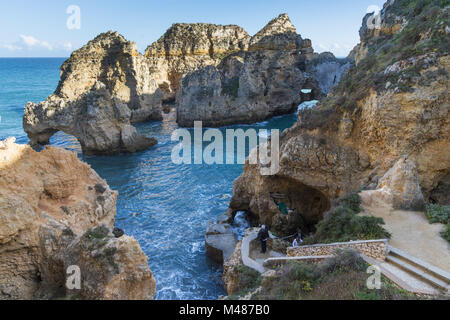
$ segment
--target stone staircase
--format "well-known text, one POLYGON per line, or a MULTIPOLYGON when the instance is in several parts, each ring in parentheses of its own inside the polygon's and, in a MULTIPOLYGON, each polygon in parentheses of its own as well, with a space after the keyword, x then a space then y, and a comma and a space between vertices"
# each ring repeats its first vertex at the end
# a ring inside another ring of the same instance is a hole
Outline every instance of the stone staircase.
MULTIPOLYGON (((390 265, 389 269, 393 270, 395 268, 399 269, 411 276, 415 278, 415 281, 409 281, 411 286, 415 289, 418 289, 420 294, 420 289, 423 288, 423 293, 430 292, 436 293, 436 291, 445 294, 449 294, 450 290, 450 274, 421 260, 410 255, 405 252, 391 246, 388 246, 388 254, 386 258, 386 263, 390 265)), ((404 277, 404 280, 410 280, 401 273, 398 274, 404 277)))
POLYGON ((368 263, 379 267, 382 274, 402 288, 412 293, 431 295, 449 295, 450 281, 450 274, 423 261, 412 256, 405 252, 388 245, 388 251, 386 259, 383 263, 363 255, 362 256, 368 263))
MULTIPOLYGON (((362 252, 360 252, 362 258, 369 264, 378 266, 382 274, 402 288, 410 292, 418 294, 450 296, 450 275, 449 273, 412 256, 405 252, 389 245, 385 245, 385 260, 383 261, 372 258, 362 252)), ((330 257, 333 255, 291 256, 282 256, 268 252, 266 256, 260 257, 250 249, 250 243, 256 239, 256 233, 251 233, 243 238, 242 249, 242 259, 244 264, 262 273, 275 266, 281 265, 291 260, 302 261, 319 261, 330 257)), ((354 245, 359 242, 349 242, 348 245, 354 245)), ((328 247, 331 245, 320 245, 323 247, 328 247)))

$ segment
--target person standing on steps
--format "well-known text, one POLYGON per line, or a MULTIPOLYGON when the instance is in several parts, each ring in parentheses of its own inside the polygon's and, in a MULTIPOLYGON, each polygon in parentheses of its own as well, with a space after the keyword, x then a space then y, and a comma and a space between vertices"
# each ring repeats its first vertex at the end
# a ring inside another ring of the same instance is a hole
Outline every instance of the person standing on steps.
POLYGON ((257 236, 261 243, 261 253, 264 254, 266 253, 267 249, 267 241, 269 237, 269 234, 268 229, 264 224, 261 229, 258 233, 258 236, 257 236))

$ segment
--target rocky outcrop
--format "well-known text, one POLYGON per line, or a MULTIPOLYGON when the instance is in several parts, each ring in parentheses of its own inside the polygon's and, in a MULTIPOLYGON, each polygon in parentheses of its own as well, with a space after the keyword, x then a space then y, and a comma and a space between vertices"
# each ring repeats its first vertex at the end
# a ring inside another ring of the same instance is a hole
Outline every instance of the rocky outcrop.
POLYGON ((28 103, 25 109, 23 124, 32 144, 48 144, 51 136, 59 130, 76 137, 85 153, 106 154, 122 152, 133 152, 147 148, 155 144, 156 140, 139 135, 131 124, 133 122, 162 119, 161 110, 162 93, 157 84, 148 74, 148 65, 146 59, 137 51, 135 43, 127 41, 120 34, 113 32, 107 32, 100 35, 79 50, 73 52, 71 56, 61 67, 61 79, 57 88, 53 95, 49 96, 46 101, 37 104, 28 103))
POLYGON ((271 22, 259 32, 251 38, 247 52, 241 51, 224 58, 218 66, 211 65, 188 74, 181 80, 176 99, 177 111, 177 121, 180 126, 191 127, 194 121, 203 121, 204 126, 216 127, 238 123, 251 123, 261 121, 276 115, 291 113, 296 110, 301 101, 301 89, 308 88, 319 94, 319 89, 316 81, 305 73, 305 64, 309 57, 301 52, 307 52, 311 44, 309 40, 303 40, 297 33, 286 14, 282 14, 271 22))
POLYGON ((78 266, 81 277, 80 289, 66 288, 65 292, 60 292, 70 299, 105 300, 146 300, 153 299, 156 288, 156 283, 148 266, 147 258, 134 238, 124 235, 118 238, 114 236, 110 227, 104 226, 95 227, 88 230, 83 234, 79 235, 70 232, 66 226, 55 224, 51 229, 47 227, 41 229, 40 238, 41 250, 45 260, 40 263, 40 272, 41 282, 40 287, 35 294, 35 298, 44 299, 54 298, 55 294, 65 287, 67 275, 60 271, 69 270, 71 266, 78 266))
POLYGON ((241 249, 242 241, 239 241, 236 246, 234 251, 230 258, 224 262, 223 267, 224 268, 223 273, 222 279, 224 284, 224 286, 228 295, 232 295, 239 290, 239 273, 236 269, 243 265, 241 249))
POLYGON ((63 149, 48 147, 39 153, 34 151, 28 146, 15 144, 12 138, 0 143, 0 299, 52 299, 56 298, 81 299, 151 299, 155 292, 155 281, 148 265, 147 259, 136 240, 124 235, 118 238, 112 234, 115 219, 117 192, 111 190, 106 183, 86 164, 78 160, 77 155, 63 149), (80 271, 80 289, 70 290, 66 286, 66 282, 74 271, 80 271))
MULTIPOLYGON (((135 43, 128 41, 115 32, 102 33, 76 52, 61 66, 61 78, 55 93, 40 103, 28 103, 24 111, 23 125, 32 145, 48 144, 51 137, 60 130, 77 138, 85 154, 109 154, 140 151, 155 145, 157 141, 139 134, 131 124, 136 122, 162 119, 162 102, 169 103, 176 99, 177 111, 177 121, 180 126, 193 126, 194 120, 202 120, 206 126, 219 126, 237 123, 250 123, 264 120, 270 117, 295 111, 302 100, 319 98, 335 84, 347 67, 332 56, 319 63, 314 57, 311 41, 300 37, 285 13, 271 22, 253 37, 249 36, 246 31, 235 25, 219 25, 200 23, 186 24, 176 23, 157 41, 148 47, 144 56, 137 51, 135 43), (308 89, 311 93, 303 94, 301 89, 308 89)), ((164 112, 168 113, 170 106, 164 105, 164 112)))
POLYGON ((343 75, 352 65, 352 60, 348 58, 346 59, 337 59, 331 52, 325 52, 320 54, 315 54, 311 60, 307 65, 307 72, 311 73, 313 77, 318 83, 320 89, 323 94, 327 95, 331 90, 341 79, 343 75))
MULTIPOLYGON (((379 14, 369 13, 364 16, 360 30, 359 29, 360 43, 351 51, 350 56, 355 62, 357 64, 367 56, 370 47, 374 45, 377 40, 384 37, 391 37, 405 27, 408 22, 406 17, 397 14, 396 10, 392 10, 394 6, 400 6, 404 4, 393 2, 400 2, 402 1, 391 0, 387 0, 379 14)), ((410 5, 413 9, 414 4, 410 5)))
POLYGON ((389 1, 383 10, 382 33, 370 30, 370 36, 364 43, 370 49, 357 65, 349 70, 329 95, 314 108, 300 111, 298 122, 282 135, 280 143, 280 170, 275 176, 261 176, 256 165, 245 164, 242 176, 235 181, 230 208, 234 211, 246 210, 262 223, 272 226, 272 230, 285 234, 296 227, 308 230, 308 225, 320 220, 322 215, 329 207, 330 200, 361 189, 375 189, 381 183, 389 181, 396 186, 392 188, 399 197, 395 202, 402 207, 414 207, 421 203, 419 191, 414 183, 413 166, 417 169, 418 185, 426 201, 445 200, 442 189, 450 172, 450 138, 448 80, 450 69, 450 58, 447 47, 441 45, 437 39, 445 35, 445 27, 441 22, 448 12, 439 1, 421 8, 418 14, 408 11, 414 5, 407 6, 398 1, 389 1), (394 178, 400 167, 411 173, 399 174, 398 177, 408 177, 412 189, 403 189, 404 185, 396 183, 404 178, 394 178), (282 213, 279 206, 282 202, 292 211, 287 215, 282 213), (409 160, 398 167, 393 166, 406 155, 409 160), (405 21, 411 28, 398 28, 398 21, 405 21), (422 52, 418 55, 404 44, 415 47, 422 52), (404 202, 404 195, 413 197, 404 202), (417 18, 428 23, 419 24, 417 18))
POLYGON ((215 223, 211 220, 207 228, 205 238, 206 255, 216 262, 222 264, 228 260, 229 260, 235 249, 237 242, 236 238, 231 229, 231 225, 226 223, 215 223))
POLYGON ((381 200, 395 210, 405 210, 420 211, 425 209, 425 201, 420 187, 416 168, 414 163, 405 157, 403 157, 390 169, 386 173, 380 180, 376 189, 376 190, 365 191, 364 196, 365 203, 370 206, 373 203, 377 203, 377 200, 381 200))
POLYGON ((186 23, 178 23, 172 25, 162 37, 147 48, 145 55, 150 66, 150 73, 163 91, 165 100, 173 100, 178 90, 180 78, 186 74, 209 65, 217 65, 224 57, 235 52, 247 50, 250 37, 245 30, 238 26, 230 25, 225 26, 212 24, 200 23, 184 24, 186 23))

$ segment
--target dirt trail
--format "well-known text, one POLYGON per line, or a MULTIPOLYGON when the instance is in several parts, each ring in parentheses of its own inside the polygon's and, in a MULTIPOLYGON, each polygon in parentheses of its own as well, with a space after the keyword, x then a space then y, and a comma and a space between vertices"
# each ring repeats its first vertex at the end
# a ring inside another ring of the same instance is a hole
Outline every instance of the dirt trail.
POLYGON ((441 237, 440 232, 444 230, 444 225, 440 224, 430 224, 425 216, 424 212, 419 212, 398 210, 394 210, 389 206, 377 200, 377 203, 373 203, 369 206, 363 203, 362 207, 365 213, 371 215, 378 217, 383 218, 386 224, 384 227, 393 235, 389 242, 390 245, 408 253, 428 263, 444 270, 450 273, 450 245, 446 240, 441 237))

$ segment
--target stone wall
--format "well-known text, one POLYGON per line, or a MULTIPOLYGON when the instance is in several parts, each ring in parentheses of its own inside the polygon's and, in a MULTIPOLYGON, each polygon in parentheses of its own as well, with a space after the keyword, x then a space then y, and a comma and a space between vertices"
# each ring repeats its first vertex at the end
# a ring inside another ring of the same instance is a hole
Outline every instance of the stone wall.
POLYGON ((288 248, 287 253, 288 257, 315 256, 323 256, 332 255, 339 249, 354 249, 363 254, 369 257, 373 258, 377 260, 384 261, 386 257, 387 253, 387 240, 381 239, 383 240, 353 241, 355 242, 336 243, 323 245, 323 244, 304 246, 293 248, 295 247, 288 248))

